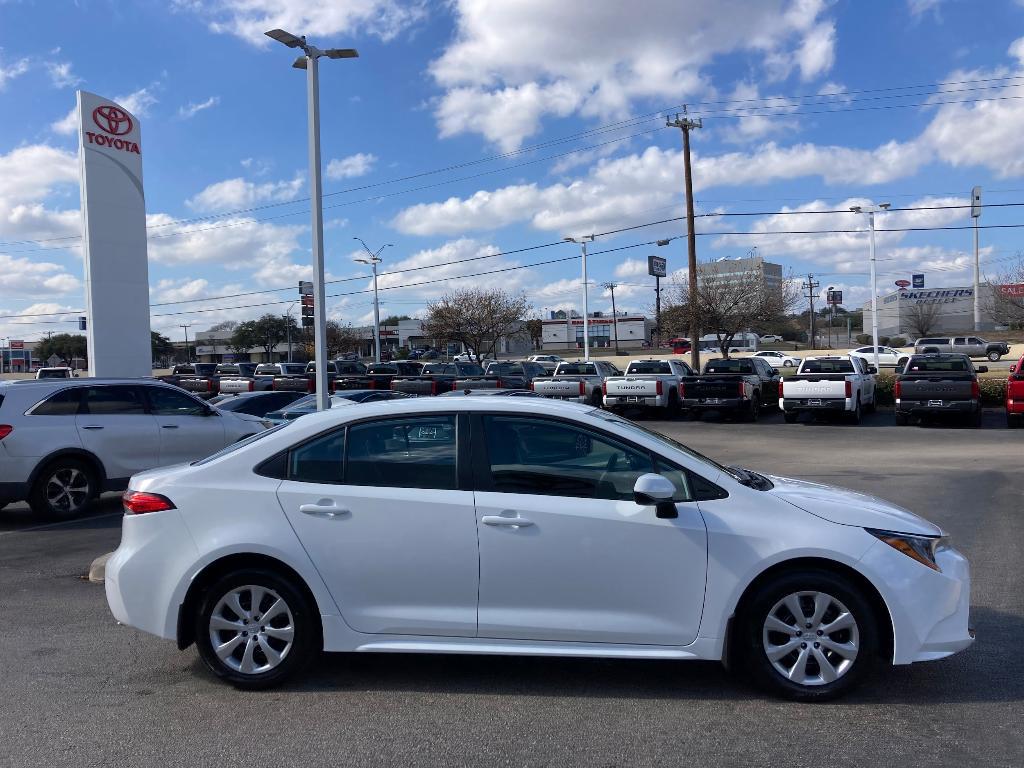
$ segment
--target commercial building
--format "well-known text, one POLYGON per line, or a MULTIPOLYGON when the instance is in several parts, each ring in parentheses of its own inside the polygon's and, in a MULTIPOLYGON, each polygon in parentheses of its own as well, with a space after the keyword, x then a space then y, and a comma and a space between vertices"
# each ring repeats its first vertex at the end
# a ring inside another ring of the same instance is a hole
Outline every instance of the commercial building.
MULTIPOLYGON (((621 313, 613 317, 610 313, 594 312, 588 318, 588 333, 591 348, 605 348, 614 347, 616 332, 620 349, 637 349, 650 346, 653 321, 641 315, 621 313)), ((583 318, 574 312, 569 314, 558 312, 551 317, 542 321, 542 347, 544 351, 583 349, 583 318)))
POLYGON ((33 350, 36 342, 27 342, 23 340, 3 339, 0 343, 0 373, 27 373, 42 363, 33 360, 33 350))
POLYGON ((765 261, 762 256, 754 255, 734 259, 724 258, 708 262, 699 263, 697 267, 698 279, 702 276, 737 282, 746 280, 749 274, 755 273, 761 277, 767 287, 781 289, 783 282, 783 269, 781 265, 765 261))
MULTIPOLYGON (((916 319, 927 319, 931 323, 927 335, 974 331, 974 290, 972 286, 960 287, 917 289, 901 289, 877 298, 879 335, 892 336, 901 336, 912 339, 922 335, 915 323, 916 319)), ((995 288, 990 284, 982 284, 980 290, 981 330, 994 330, 998 324, 995 307, 995 288)), ((871 301, 863 305, 863 333, 871 333, 872 323, 871 301)))

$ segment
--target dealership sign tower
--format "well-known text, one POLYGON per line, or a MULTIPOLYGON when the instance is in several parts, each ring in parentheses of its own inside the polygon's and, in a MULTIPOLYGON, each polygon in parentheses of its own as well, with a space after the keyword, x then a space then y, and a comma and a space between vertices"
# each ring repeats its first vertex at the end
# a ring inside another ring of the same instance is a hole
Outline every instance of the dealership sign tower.
POLYGON ((92 376, 113 377, 147 376, 153 374, 149 314, 149 284, 140 127, 136 117, 112 101, 84 91, 78 91, 80 188, 83 223, 83 250, 85 278, 89 371, 92 376))

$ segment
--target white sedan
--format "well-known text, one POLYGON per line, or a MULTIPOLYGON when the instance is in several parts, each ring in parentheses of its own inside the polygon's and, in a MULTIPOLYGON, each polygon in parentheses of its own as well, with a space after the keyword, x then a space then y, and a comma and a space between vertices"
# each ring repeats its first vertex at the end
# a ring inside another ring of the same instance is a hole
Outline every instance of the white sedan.
POLYGON ((777 351, 761 351, 752 356, 762 358, 769 362, 774 368, 785 367, 798 367, 803 359, 777 351))
MULTIPOLYGON (((879 365, 884 366, 897 366, 899 362, 910 357, 910 353, 906 351, 894 348, 879 346, 878 353, 879 365)), ((873 365, 875 357, 874 354, 874 347, 870 346, 865 346, 854 350, 849 353, 851 357, 858 357, 873 365)))
POLYGON ((187 647, 192 643, 213 673, 240 688, 262 688, 280 683, 324 651, 347 652, 463 653, 735 661, 769 691, 796 700, 824 700, 846 692, 878 666, 941 659, 969 646, 969 564, 937 526, 880 498, 720 465, 678 443, 600 409, 537 399, 526 413, 517 398, 405 399, 332 410, 304 417, 194 464, 137 474, 125 494, 122 542, 106 566, 106 594, 114 619, 187 647))

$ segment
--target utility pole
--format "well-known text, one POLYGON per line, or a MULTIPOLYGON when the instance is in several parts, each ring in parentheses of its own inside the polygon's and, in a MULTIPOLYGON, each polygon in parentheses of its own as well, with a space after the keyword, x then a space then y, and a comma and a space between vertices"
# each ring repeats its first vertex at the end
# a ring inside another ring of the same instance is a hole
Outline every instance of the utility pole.
POLYGON ((184 329, 186 358, 186 362, 191 364, 191 357, 188 340, 188 328, 191 327, 191 324, 183 324, 179 326, 184 329))
POLYGON ((655 341, 655 349, 660 348, 662 336, 661 319, 661 300, 660 277, 656 275, 656 285, 655 326, 657 330, 655 341))
POLYGON ((700 370, 699 335, 699 317, 697 297, 697 269, 694 212, 690 151, 690 130, 703 127, 701 118, 695 120, 687 118, 687 110, 684 104, 684 113, 676 115, 674 119, 667 119, 666 126, 678 128, 682 131, 684 155, 684 175, 687 215, 688 268, 689 286, 689 308, 691 352, 691 366, 695 372, 700 370))
POLYGON ((815 282, 813 278, 813 274, 808 274, 808 278, 806 283, 802 284, 802 288, 808 292, 805 298, 808 298, 810 303, 809 322, 809 337, 808 348, 813 349, 815 344, 815 325, 814 302, 814 297, 816 289, 820 286, 820 282, 815 282))
POLYGON ((617 319, 615 298, 614 291, 617 286, 617 284, 613 282, 607 282, 602 284, 602 286, 611 292, 613 323, 613 330, 615 354, 618 356, 620 354, 618 342, 617 327, 617 319))
POLYGON ((971 214, 973 225, 974 263, 974 280, 973 285, 974 295, 973 319, 975 332, 979 332, 981 328, 980 295, 980 269, 979 246, 979 221, 981 213, 981 186, 975 186, 972 190, 971 214))
POLYGON ((358 237, 353 237, 361 243, 369 258, 355 258, 354 262, 365 264, 371 264, 373 273, 374 303, 374 327, 375 363, 381 363, 380 321, 379 316, 378 281, 377 265, 382 261, 380 254, 385 248, 394 246, 391 244, 384 244, 375 252, 371 251, 364 241, 358 237))

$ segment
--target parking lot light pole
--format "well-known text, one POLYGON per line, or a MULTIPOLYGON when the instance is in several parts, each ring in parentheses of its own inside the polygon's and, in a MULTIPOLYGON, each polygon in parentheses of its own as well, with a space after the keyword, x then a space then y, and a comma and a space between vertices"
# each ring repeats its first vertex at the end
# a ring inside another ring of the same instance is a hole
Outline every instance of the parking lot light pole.
POLYGON ((280 29, 271 29, 265 35, 291 48, 299 48, 305 53, 293 62, 293 67, 307 70, 307 99, 311 202, 312 246, 314 265, 313 275, 314 301, 314 354, 316 363, 315 386, 317 410, 327 410, 330 406, 327 375, 325 274, 323 243, 322 199, 319 114, 318 59, 324 56, 334 59, 359 57, 356 49, 332 49, 322 50, 308 43, 304 36, 300 37, 280 29))
POLYGON ((872 318, 872 337, 874 364, 877 372, 879 368, 877 301, 876 266, 875 221, 874 217, 875 213, 885 211, 890 207, 890 203, 884 203, 877 205, 855 206, 849 210, 859 214, 863 213, 867 214, 869 227, 869 249, 871 292, 872 318))
POLYGON ((380 247, 376 252, 372 252, 363 240, 357 236, 352 238, 360 242, 368 255, 368 259, 358 258, 354 259, 355 262, 359 263, 372 265, 373 275, 374 297, 374 330, 375 352, 375 362, 380 364, 381 360, 380 326, 377 273, 377 265, 382 261, 380 254, 385 248, 393 246, 393 244, 386 244, 380 247))
POLYGON ((595 241, 595 235, 591 234, 579 238, 569 237, 564 237, 563 241, 568 242, 577 243, 581 246, 582 268, 583 330, 584 356, 584 361, 589 361, 589 336, 588 313, 588 295, 587 272, 587 254, 586 243, 595 241))

